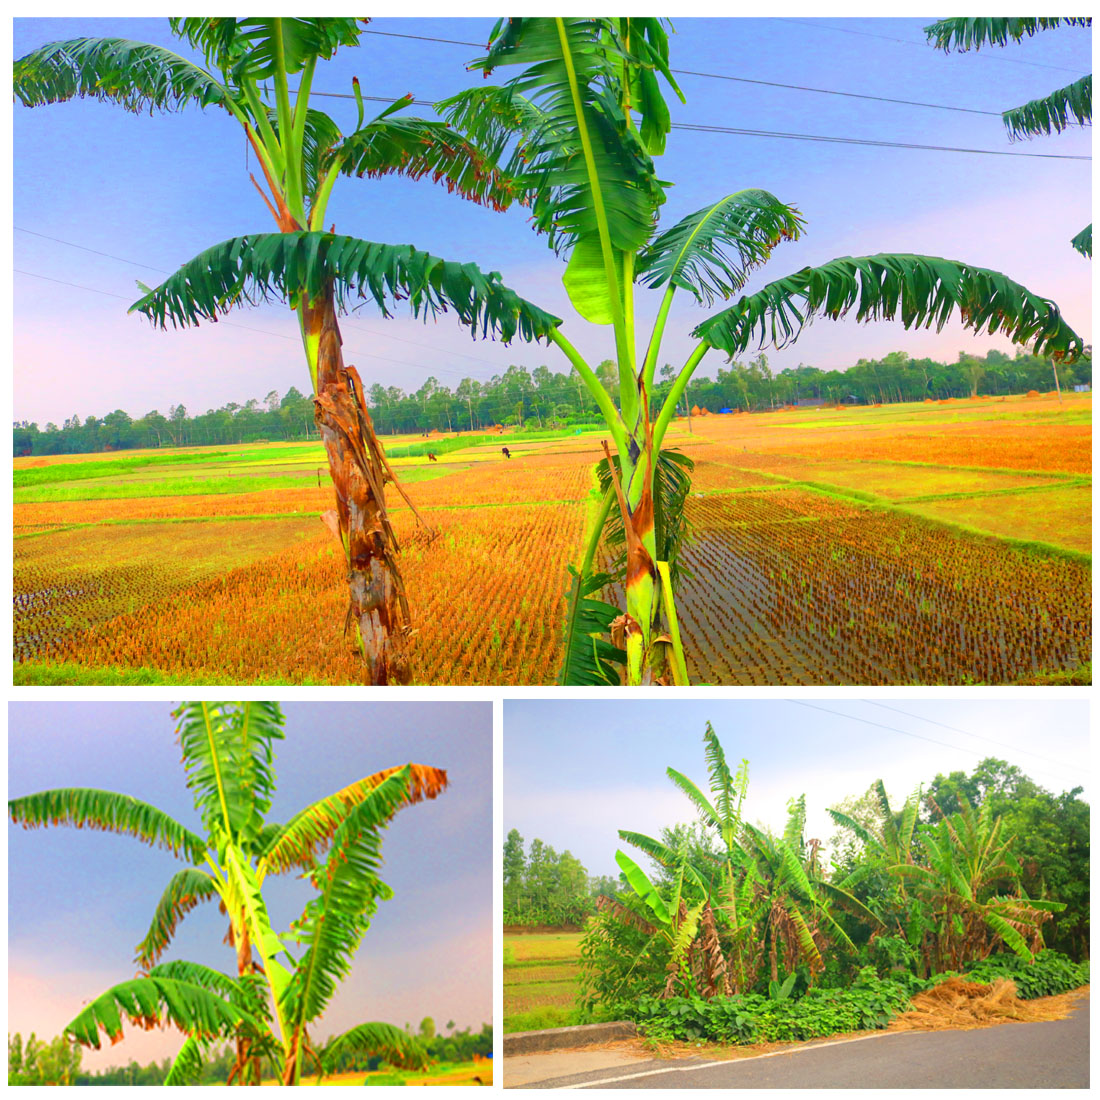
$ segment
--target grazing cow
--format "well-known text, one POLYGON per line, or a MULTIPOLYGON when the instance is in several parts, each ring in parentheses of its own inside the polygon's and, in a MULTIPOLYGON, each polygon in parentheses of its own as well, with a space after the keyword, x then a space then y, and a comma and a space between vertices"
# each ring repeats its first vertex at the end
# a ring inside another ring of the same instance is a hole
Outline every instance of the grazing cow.
POLYGON ((435 454, 431 452, 427 452, 427 457, 430 462, 438 462, 437 458, 435 454))
POLYGON ((504 456, 505 457, 510 459, 510 452, 507 446, 501 448, 501 451, 504 456))

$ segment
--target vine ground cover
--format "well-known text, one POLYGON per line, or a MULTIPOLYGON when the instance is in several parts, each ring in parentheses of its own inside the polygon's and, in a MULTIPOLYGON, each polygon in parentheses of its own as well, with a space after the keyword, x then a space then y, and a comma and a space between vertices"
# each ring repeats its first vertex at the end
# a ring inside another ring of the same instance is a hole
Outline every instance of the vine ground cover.
MULTIPOLYGON (((693 574, 677 603, 693 683, 1014 683, 1057 673, 1082 681, 1091 638, 1091 491, 1088 460, 1091 401, 1074 397, 989 400, 850 409, 803 408, 766 414, 699 417, 676 423, 669 441, 697 461, 689 512, 698 536, 684 558, 693 574)), ((358 659, 339 642, 345 607, 339 546, 317 518, 333 504, 319 446, 299 444, 16 460, 14 612, 18 682, 70 682, 77 667, 85 684, 142 668, 177 682, 357 683, 358 659)), ((570 432, 486 441, 483 433, 430 462, 425 451, 392 460, 436 537, 429 540, 397 494, 391 501, 416 623, 415 682, 450 684, 539 684, 555 682, 560 660, 568 564, 582 557, 600 436, 570 432)), ((423 439, 407 436, 391 449, 421 450, 423 439)))

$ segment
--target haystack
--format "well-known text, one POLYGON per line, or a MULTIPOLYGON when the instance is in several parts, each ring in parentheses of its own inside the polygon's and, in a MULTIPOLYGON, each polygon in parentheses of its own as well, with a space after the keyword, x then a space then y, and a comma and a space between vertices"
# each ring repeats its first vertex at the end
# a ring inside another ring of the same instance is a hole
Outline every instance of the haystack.
POLYGON ((990 984, 970 982, 960 978, 952 978, 913 997, 911 1010, 895 1018, 887 1030, 894 1031, 917 1031, 982 1028, 1012 1021, 1031 1022, 1060 1019, 1068 1014, 1077 993, 1025 1001, 1018 998, 1015 983, 1006 979, 999 979, 990 984))

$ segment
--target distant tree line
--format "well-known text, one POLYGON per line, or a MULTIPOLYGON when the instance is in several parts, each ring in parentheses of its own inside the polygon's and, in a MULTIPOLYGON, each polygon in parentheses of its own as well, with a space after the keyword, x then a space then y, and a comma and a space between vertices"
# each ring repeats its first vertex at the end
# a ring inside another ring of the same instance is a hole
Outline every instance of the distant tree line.
MULTIPOLYGON (((759 411, 797 403, 872 404, 1050 391, 1056 387, 1054 361, 1017 351, 1014 357, 993 349, 983 359, 961 352, 954 364, 910 357, 895 351, 880 360, 861 359, 847 370, 822 371, 807 364, 773 373, 765 354, 718 369, 716 377, 697 377, 688 388, 683 409, 759 411)), ((14 455, 45 455, 164 447, 226 445, 271 440, 293 441, 315 438, 312 399, 291 388, 283 398, 274 390, 265 397, 191 416, 184 405, 171 404, 167 416, 154 409, 137 419, 118 409, 101 418, 72 416, 61 425, 18 422, 14 425, 14 455)), ((544 365, 534 369, 513 365, 485 382, 464 377, 453 391, 430 376, 415 393, 376 384, 368 390, 369 409, 377 431, 386 434, 468 431, 497 425, 547 427, 599 420, 599 410, 575 371, 554 372, 544 365)), ((1090 357, 1057 370, 1061 388, 1092 383, 1090 357)), ((651 398, 656 409, 673 383, 674 368, 665 364, 651 398)), ((596 371, 609 386, 616 367, 607 359, 596 371)))
POLYGON ((618 880, 608 877, 589 877, 584 865, 567 850, 560 854, 536 837, 525 852, 524 841, 518 830, 512 829, 507 836, 503 851, 504 924, 568 926, 580 927, 595 910, 595 899, 602 893, 615 892, 621 885, 618 880))

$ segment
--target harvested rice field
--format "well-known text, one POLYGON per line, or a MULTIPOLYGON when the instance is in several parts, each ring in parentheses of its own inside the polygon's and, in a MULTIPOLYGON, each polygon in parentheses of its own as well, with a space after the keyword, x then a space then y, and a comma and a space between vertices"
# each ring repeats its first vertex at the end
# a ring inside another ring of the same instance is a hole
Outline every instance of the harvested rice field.
MULTIPOLYGON (((832 409, 816 408, 705 417, 675 423, 667 441, 696 461, 687 512, 695 534, 683 557, 690 571, 676 603, 693 684, 918 684, 1088 682, 1091 639, 1091 399, 1075 395, 832 409)), ((359 662, 343 632, 346 605, 341 548, 319 518, 333 503, 324 454, 316 443, 15 459, 14 556, 15 679, 17 683, 361 683, 359 662)), ((383 440, 427 528, 395 493, 390 500, 414 619, 414 683, 468 685, 554 683, 560 669, 569 564, 580 564, 592 515, 600 432, 507 437, 509 460, 495 443, 450 441, 437 462, 401 454, 409 439, 383 440)))

